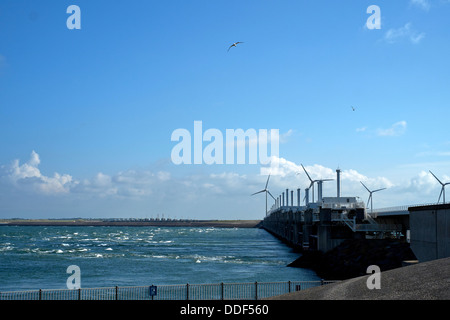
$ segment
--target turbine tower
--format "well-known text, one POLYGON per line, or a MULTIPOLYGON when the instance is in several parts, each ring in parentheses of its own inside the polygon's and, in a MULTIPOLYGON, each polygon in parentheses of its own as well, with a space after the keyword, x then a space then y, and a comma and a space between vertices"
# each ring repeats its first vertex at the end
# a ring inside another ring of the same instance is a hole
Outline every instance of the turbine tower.
POLYGON ((305 204, 306 207, 309 203, 309 188, 305 188, 305 196, 303 200, 305 204))
POLYGON ((335 179, 319 179, 321 180, 316 180, 318 183, 318 201, 321 201, 322 199, 322 192, 323 182, 328 181, 332 181, 335 179))
POLYGON ((267 194, 268 194, 276 201, 275 197, 271 194, 269 190, 267 189, 270 177, 270 173, 269 175, 264 189, 255 193, 254 192, 251 196, 264 192, 266 193, 266 216, 267 214, 267 194))
POLYGON ((438 204, 442 195, 443 197, 443 202, 445 205, 445 186, 449 184, 450 184, 450 182, 444 183, 442 183, 430 170, 430 172, 436 179, 441 185, 442 186, 438 201, 438 204))
POLYGON ((369 193, 370 194, 368 199, 367 206, 369 205, 369 201, 370 201, 371 207, 371 214, 373 211, 373 199, 372 194, 379 191, 385 190, 387 188, 383 188, 371 191, 372 190, 369 190, 360 180, 360 182, 365 188, 369 193))

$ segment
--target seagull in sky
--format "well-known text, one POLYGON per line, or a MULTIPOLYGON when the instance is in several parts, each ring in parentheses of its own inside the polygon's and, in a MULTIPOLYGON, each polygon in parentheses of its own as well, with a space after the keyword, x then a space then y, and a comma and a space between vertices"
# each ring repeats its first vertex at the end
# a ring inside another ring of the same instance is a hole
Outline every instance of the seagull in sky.
POLYGON ((233 43, 228 49, 228 52, 232 47, 236 47, 238 43, 239 44, 244 42, 235 42, 237 43, 233 43))
POLYGON ((354 112, 356 110, 352 105, 351 107, 354 112))

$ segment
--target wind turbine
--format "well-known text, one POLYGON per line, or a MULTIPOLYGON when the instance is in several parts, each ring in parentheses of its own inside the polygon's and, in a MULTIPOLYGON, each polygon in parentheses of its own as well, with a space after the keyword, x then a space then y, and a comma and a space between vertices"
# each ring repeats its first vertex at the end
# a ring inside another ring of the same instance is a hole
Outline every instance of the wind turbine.
MULTIPOLYGON (((311 190, 312 187, 312 202, 314 202, 314 186, 313 188, 315 181, 316 183, 316 180, 312 180, 308 173, 302 164, 301 165, 311 183, 310 184, 308 188, 308 190, 311 190)), ((299 174, 301 173, 296 173, 299 174)), ((305 196, 306 198, 306 195, 305 196)))
POLYGON ((370 200, 371 206, 371 212, 373 212, 373 199, 372 194, 379 191, 385 190, 387 188, 383 188, 371 191, 372 190, 369 190, 360 180, 360 182, 365 188, 369 193, 370 194, 368 199, 367 206, 368 206, 370 200))
POLYGON ((307 188, 310 189, 311 189, 312 186, 312 201, 314 204, 314 183, 318 182, 318 198, 321 197, 322 186, 322 182, 327 181, 331 181, 334 179, 322 179, 312 180, 308 173, 302 164, 301 165, 302 167, 308 177, 310 181, 311 182, 309 187, 307 188))
POLYGON ((440 196, 439 194, 438 204, 442 195, 443 195, 443 202, 445 205, 445 186, 449 184, 450 184, 450 182, 444 183, 446 184, 442 183, 430 170, 430 172, 442 186, 440 196))
POLYGON ((254 192, 251 196, 264 192, 266 193, 266 216, 267 214, 267 194, 268 194, 276 201, 275 197, 271 194, 269 190, 267 189, 270 177, 270 173, 269 175, 264 189, 255 193, 254 192))

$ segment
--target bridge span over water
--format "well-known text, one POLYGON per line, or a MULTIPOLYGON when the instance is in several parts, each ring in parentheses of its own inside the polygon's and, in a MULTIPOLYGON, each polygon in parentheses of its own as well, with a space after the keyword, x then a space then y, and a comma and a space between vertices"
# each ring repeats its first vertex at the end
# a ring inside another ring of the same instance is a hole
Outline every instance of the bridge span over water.
POLYGON ((399 206, 373 209, 373 211, 369 210, 368 209, 368 214, 369 214, 374 218, 386 216, 394 216, 409 215, 409 208, 420 207, 428 206, 432 205, 436 205, 436 203, 425 203, 423 204, 416 204, 399 206))

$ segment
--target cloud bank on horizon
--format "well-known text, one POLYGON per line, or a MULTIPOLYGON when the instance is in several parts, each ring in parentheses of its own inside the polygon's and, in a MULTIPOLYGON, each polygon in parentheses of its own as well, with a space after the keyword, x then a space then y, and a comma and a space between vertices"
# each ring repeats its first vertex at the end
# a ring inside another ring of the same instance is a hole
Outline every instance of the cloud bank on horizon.
MULTIPOLYGON (((10 196, 17 192, 24 193, 31 202, 54 201, 65 206, 51 211, 47 209, 43 211, 38 208, 29 214, 29 218, 48 217, 54 218, 61 217, 155 217, 164 214, 168 217, 179 218, 208 219, 213 210, 219 219, 260 219, 264 214, 262 210, 262 198, 250 197, 251 193, 260 189, 265 183, 267 175, 271 174, 269 189, 276 196, 287 189, 294 190, 300 187, 303 200, 305 188, 309 186, 309 182, 300 164, 280 157, 272 159, 272 167, 261 167, 259 174, 242 174, 230 171, 221 173, 193 174, 177 178, 167 171, 129 170, 110 175, 99 172, 89 179, 78 179, 69 174, 54 173, 50 175, 41 172, 39 168, 41 161, 38 152, 32 151, 29 159, 23 163, 18 159, 0 167, 0 190, 3 190, 3 206, 7 207, 10 196), (92 207, 97 207, 106 206, 108 210, 93 211, 92 207), (229 208, 224 211, 215 209, 222 204, 229 208), (77 201, 76 211, 71 210, 70 205, 77 201), (107 204, 119 204, 116 209, 107 204), (136 202, 141 203, 136 210, 136 202), (195 211, 191 209, 194 205, 195 211)), ((421 170, 414 176, 405 181, 395 181, 383 176, 369 177, 353 169, 341 169, 341 185, 342 195, 360 197, 362 201, 366 200, 367 194, 360 184, 360 180, 373 189, 385 187, 389 189, 384 194, 380 193, 375 200, 377 207, 381 207, 432 202, 439 191, 439 185, 435 178, 428 172, 421 170), (398 203, 398 198, 409 199, 410 203, 398 203)), ((313 179, 336 179, 336 170, 318 164, 304 166, 313 179)), ((336 181, 324 183, 324 196, 336 196, 336 181)), ((4 211, 3 218, 12 218, 15 216, 4 211)), ((450 181, 450 176, 443 175, 442 180, 450 181)), ((13 211, 22 205, 16 203, 13 211)))

